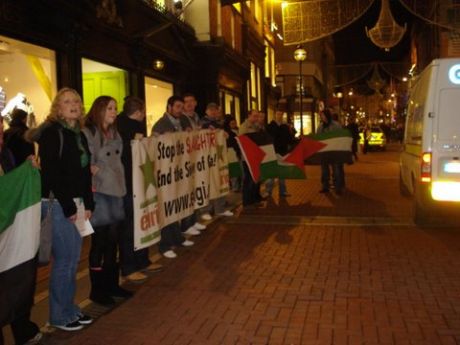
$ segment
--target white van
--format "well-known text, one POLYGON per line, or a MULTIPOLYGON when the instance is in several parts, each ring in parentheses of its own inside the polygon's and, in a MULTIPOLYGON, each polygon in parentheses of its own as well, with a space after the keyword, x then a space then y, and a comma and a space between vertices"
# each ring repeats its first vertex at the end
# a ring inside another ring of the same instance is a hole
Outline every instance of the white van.
POLYGON ((403 152, 400 157, 400 185, 402 195, 414 195, 415 218, 415 223, 421 225, 437 221, 440 216, 444 218, 446 211, 458 212, 460 208, 460 59, 438 59, 431 62, 419 76, 412 87, 408 104, 403 152))

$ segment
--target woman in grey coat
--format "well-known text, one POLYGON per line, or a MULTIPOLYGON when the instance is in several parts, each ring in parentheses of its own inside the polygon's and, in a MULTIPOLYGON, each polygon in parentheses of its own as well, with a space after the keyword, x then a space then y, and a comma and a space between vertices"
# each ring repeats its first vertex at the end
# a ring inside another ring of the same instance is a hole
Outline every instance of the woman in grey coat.
POLYGON ((124 219, 123 197, 126 193, 124 170, 121 160, 123 142, 114 124, 117 114, 117 104, 115 99, 109 96, 100 96, 93 103, 88 113, 83 131, 87 139, 91 155, 91 162, 92 184, 96 206, 91 221, 95 231, 92 237, 89 258, 89 267, 91 282, 90 300, 105 305, 114 303, 113 296, 122 297, 132 297, 132 292, 119 287, 119 266, 117 261, 120 229, 124 219))

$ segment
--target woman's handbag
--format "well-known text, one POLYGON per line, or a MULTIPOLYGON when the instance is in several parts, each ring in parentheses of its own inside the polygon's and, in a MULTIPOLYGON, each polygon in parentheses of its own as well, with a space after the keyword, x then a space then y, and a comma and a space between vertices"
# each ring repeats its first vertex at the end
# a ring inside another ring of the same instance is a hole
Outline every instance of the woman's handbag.
POLYGON ((90 220, 92 226, 95 227, 103 226, 115 223, 121 221, 125 219, 125 214, 124 209, 123 198, 109 195, 97 192, 93 193, 95 204, 95 208, 90 220))
POLYGON ((50 192, 48 208, 45 217, 42 219, 40 229, 40 242, 38 260, 39 265, 43 266, 48 264, 51 258, 52 236, 52 224, 53 226, 52 217, 52 213, 54 200, 54 196, 52 192, 50 192))

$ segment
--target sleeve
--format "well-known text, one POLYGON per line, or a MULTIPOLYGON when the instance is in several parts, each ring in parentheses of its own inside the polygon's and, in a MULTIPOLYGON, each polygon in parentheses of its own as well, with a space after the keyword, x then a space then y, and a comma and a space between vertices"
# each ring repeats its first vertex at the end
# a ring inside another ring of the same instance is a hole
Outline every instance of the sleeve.
POLYGON ((91 155, 91 164, 96 165, 96 159, 97 155, 95 151, 96 149, 94 143, 94 137, 89 129, 90 128, 84 128, 82 131, 85 137, 88 144, 89 151, 91 155))
MULTIPOLYGON (((74 202, 69 192, 64 179, 64 175, 61 171, 62 157, 60 157, 59 150, 61 146, 65 146, 65 142, 61 143, 61 138, 57 130, 52 130, 50 129, 43 133, 39 142, 39 153, 42 172, 46 181, 55 197, 59 202, 63 210, 65 216, 69 217, 75 214, 77 210, 74 202)), ((62 140, 64 140, 64 136, 62 136, 62 140)))
MULTIPOLYGON (((85 182, 85 187, 83 193, 83 199, 86 211, 87 210, 94 211, 95 205, 93 197, 92 186, 92 177, 90 169, 90 165, 88 164, 84 169, 83 167, 83 171, 85 182)), ((93 160, 92 155, 92 153, 89 148, 89 144, 87 140, 85 135, 82 135, 82 142, 85 149, 91 157, 91 161, 93 160)))

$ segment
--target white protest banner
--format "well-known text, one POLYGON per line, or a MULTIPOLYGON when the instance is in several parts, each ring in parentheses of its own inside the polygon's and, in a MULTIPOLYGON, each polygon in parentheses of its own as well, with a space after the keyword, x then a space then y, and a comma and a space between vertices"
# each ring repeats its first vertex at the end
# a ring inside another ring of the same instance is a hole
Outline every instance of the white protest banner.
POLYGON ((207 205, 210 200, 224 195, 229 192, 228 165, 226 150, 226 142, 223 130, 201 130, 187 132, 169 133, 159 136, 132 141, 133 172, 134 228, 134 244, 135 250, 147 247, 159 241, 161 228, 192 214, 194 210, 207 205))

